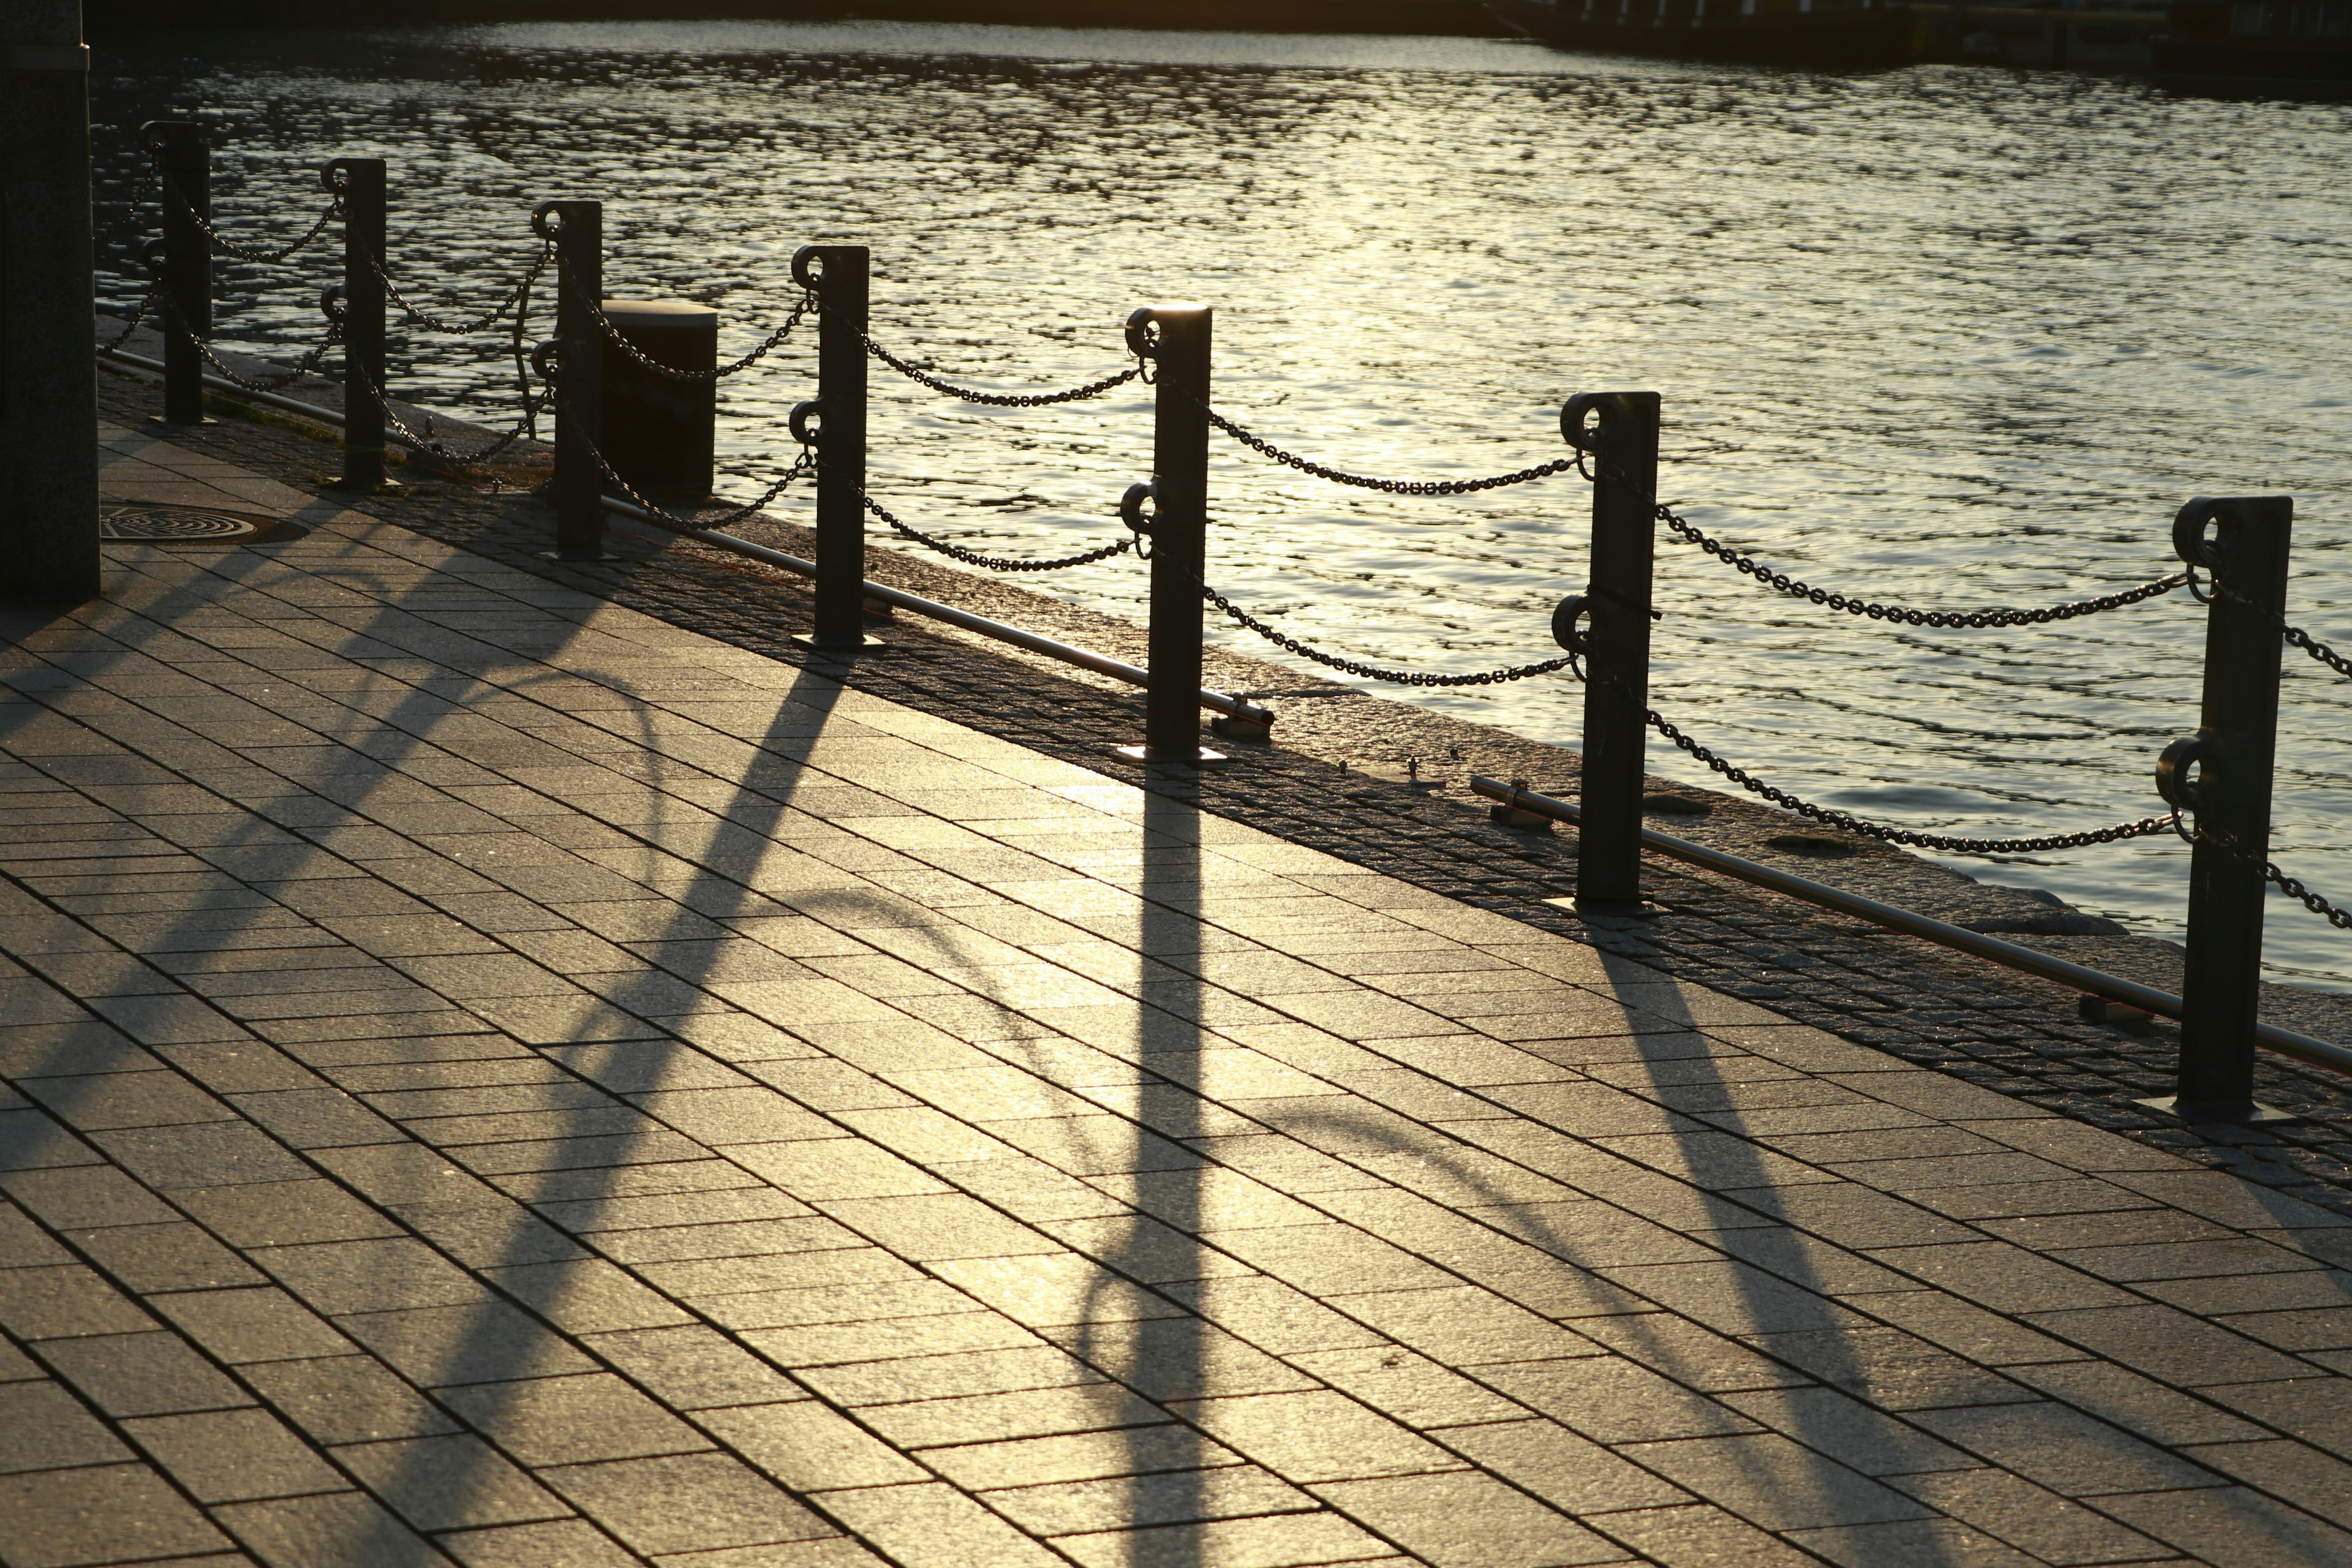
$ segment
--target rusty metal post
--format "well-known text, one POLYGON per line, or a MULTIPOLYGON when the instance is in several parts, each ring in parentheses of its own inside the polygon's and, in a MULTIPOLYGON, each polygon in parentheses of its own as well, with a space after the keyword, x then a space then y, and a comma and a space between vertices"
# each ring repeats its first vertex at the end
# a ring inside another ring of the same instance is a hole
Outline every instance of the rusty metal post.
POLYGON ((204 227, 211 216, 208 149, 202 126, 193 121, 156 121, 142 126, 142 140, 159 167, 163 233, 159 254, 151 247, 151 264, 160 266, 165 384, 163 422, 186 426, 203 423, 205 405, 199 341, 212 333, 211 241, 204 227))
POLYGON ((1155 507, 1149 525, 1151 547, 1145 734, 1143 745, 1116 748, 1122 756, 1150 763, 1197 764, 1224 761, 1223 754, 1201 745, 1208 455, 1213 310, 1205 305, 1172 304, 1139 309, 1127 323, 1129 347, 1155 364, 1154 478, 1149 489, 1155 507))
POLYGON ((1661 399, 1654 391, 1578 395, 1563 406, 1560 425, 1570 443, 1593 457, 1591 575, 1586 593, 1564 603, 1555 621, 1556 636, 1583 658, 1585 675, 1580 794, 1581 813, 1576 901, 1579 911, 1605 915, 1641 914, 1640 853, 1647 722, 1647 693, 1661 399))
POLYGON ((343 459, 338 489, 373 494, 383 486, 386 476, 386 297, 380 268, 385 264, 387 231, 387 175, 383 159, 338 157, 322 165, 320 181, 327 189, 341 194, 344 249, 341 305, 345 363, 343 459))
POLYGON ((812 245, 799 248, 792 263, 794 280, 819 299, 818 396, 793 408, 789 424, 793 435, 809 438, 818 457, 814 633, 793 640, 816 651, 849 655, 877 642, 865 636, 864 581, 868 325, 870 264, 869 247, 852 245, 812 245))
POLYGON ((2143 1103, 2193 1124, 2249 1123, 2289 1119, 2252 1100, 2270 818, 2293 500, 2288 497, 2192 500, 2176 517, 2172 539, 2182 560, 2211 575, 2217 586, 2210 606, 2200 729, 2167 748, 2158 767, 2158 787, 2168 803, 2189 813, 2200 832, 2192 852, 2177 1094, 2143 1103))
POLYGON ((602 298, 602 211, 599 200, 559 200, 539 203, 531 215, 535 233, 556 245, 558 270, 556 426, 553 495, 557 515, 555 558, 567 561, 596 561, 604 558, 604 481, 596 448, 602 436, 603 336, 594 316, 602 298))
POLYGON ((0 598, 52 604, 84 602, 100 592, 97 383, 91 335, 94 290, 88 81, 89 62, 76 0, 22 0, 0 10, 0 598))

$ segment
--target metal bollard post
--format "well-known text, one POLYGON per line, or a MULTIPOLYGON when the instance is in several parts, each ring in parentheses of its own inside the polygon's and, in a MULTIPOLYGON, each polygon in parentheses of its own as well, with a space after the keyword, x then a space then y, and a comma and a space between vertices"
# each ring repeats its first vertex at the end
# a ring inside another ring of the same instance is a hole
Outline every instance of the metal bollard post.
POLYGON ((1591 580, 1585 594, 1563 603, 1555 619, 1556 636, 1584 658, 1585 675, 1580 776, 1577 908, 1592 914, 1622 916, 1647 913, 1640 894, 1640 852, 1646 740, 1647 689, 1661 399, 1655 392, 1580 394, 1563 405, 1562 435, 1594 458, 1591 580), (1578 618, 1589 617, 1589 630, 1576 631, 1578 618))
POLYGON ((2140 1102, 2191 1124, 2250 1124, 2292 1119, 2252 1100, 2269 826, 2293 500, 2286 496, 2191 500, 2174 520, 2173 541, 2182 560, 2210 574, 2218 586, 2210 605, 2200 729, 2165 750, 2156 773, 2159 793, 2201 829, 2192 852, 2177 1094, 2140 1102))
POLYGON ((142 138, 160 169, 163 231, 160 258, 151 246, 150 263, 160 267, 165 382, 163 423, 197 426, 205 420, 203 363, 197 342, 212 333, 211 243, 203 225, 210 220, 209 153, 202 127, 194 121, 155 121, 142 126, 142 138))
POLYGON ((98 422, 91 310, 93 297, 89 89, 90 52, 82 42, 79 5, 0 5, 0 470, 8 479, 0 507, 0 600, 58 604, 83 601, 100 593, 98 422))
POLYGON ((1116 748, 1122 757, 1152 764, 1197 764, 1224 762, 1224 755, 1200 744, 1207 510, 1207 472, 1213 314, 1212 307, 1188 304, 1145 307, 1131 314, 1127 328, 1129 349, 1156 363, 1153 512, 1148 528, 1151 543, 1145 743, 1116 748))
POLYGON ((603 339, 593 313, 603 296, 601 201, 557 200, 540 203, 532 213, 533 231, 557 247, 556 430, 553 490, 556 513, 556 560, 593 562, 604 559, 603 479, 596 448, 602 437, 602 384, 603 339))
POLYGON ((801 646, 829 654, 851 654, 880 642, 865 635, 864 581, 867 377, 866 338, 868 327, 870 266, 869 247, 849 244, 800 247, 793 261, 793 279, 819 298, 818 396, 793 407, 789 425, 794 436, 812 440, 817 458, 814 632, 793 639, 801 646))
POLYGON ((386 255, 387 177, 384 159, 338 157, 321 165, 321 185, 341 195, 344 239, 343 280, 340 293, 345 365, 343 462, 337 489, 373 494, 383 488, 386 476, 386 297, 380 271, 386 255))
POLYGON ((709 500, 714 483, 719 311, 709 307, 684 300, 628 300, 606 299, 602 309, 621 341, 606 338, 603 352, 604 451, 608 463, 631 489, 657 502, 698 507, 709 500), (700 380, 681 381, 655 373, 632 355, 631 350, 660 365, 700 375, 700 380))

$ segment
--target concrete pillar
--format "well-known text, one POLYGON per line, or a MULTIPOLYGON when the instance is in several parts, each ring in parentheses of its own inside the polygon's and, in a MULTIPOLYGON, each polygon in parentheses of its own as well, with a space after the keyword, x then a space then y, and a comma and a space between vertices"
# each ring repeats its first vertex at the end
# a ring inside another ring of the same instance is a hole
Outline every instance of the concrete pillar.
POLYGON ((79 0, 7 0, 0 5, 0 600, 72 604, 96 596, 100 584, 93 248, 87 47, 81 41, 79 0))

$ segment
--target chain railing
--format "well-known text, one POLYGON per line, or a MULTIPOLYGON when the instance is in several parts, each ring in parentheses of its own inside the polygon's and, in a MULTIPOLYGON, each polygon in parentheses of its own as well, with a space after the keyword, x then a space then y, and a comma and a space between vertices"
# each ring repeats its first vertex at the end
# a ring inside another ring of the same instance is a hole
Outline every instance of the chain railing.
POLYGON ((930 375, 887 350, 867 334, 863 336, 864 348, 871 356, 905 377, 930 390, 964 402, 997 407, 1040 407, 1088 400, 1138 380, 1143 374, 1140 365, 1077 387, 1047 394, 992 394, 961 386, 930 375))
MULTIPOLYGON (((2307 632, 2286 622, 2283 616, 2272 615, 2269 618, 2288 646, 2293 647, 2347 679, 2352 679, 2352 660, 2328 645, 2313 637, 2307 632)), ((2261 605, 2215 579, 2210 593, 2200 591, 2193 580, 2192 570, 2190 586, 2192 595, 2203 603, 2210 603, 2214 597, 2224 597, 2261 614, 2261 605)))
POLYGON ((967 564, 1004 573, 1039 573, 1072 568, 1101 562, 1135 549, 1138 540, 1131 536, 1069 556, 1042 559, 990 556, 919 531, 897 517, 873 496, 860 489, 864 509, 900 535, 937 552, 967 564))
POLYGON ((154 190, 160 175, 159 168, 151 158, 141 176, 137 186, 126 200, 126 211, 115 223, 93 234, 93 247, 102 247, 125 237, 139 226, 142 208, 154 190))
POLYGON ((1412 687, 1435 688, 1500 684, 1578 668, 1578 656, 1573 652, 1556 658, 1519 666, 1467 673, 1444 673, 1396 669, 1353 660, 1312 647, 1244 612, 1223 595, 1203 584, 1200 585, 1205 601, 1240 626, 1276 646, 1325 667, 1364 679, 1412 687))
POLYGON ((218 253, 253 265, 283 266, 324 232, 328 226, 342 215, 342 196, 335 194, 311 226, 291 243, 277 250, 266 252, 247 250, 225 236, 206 216, 199 213, 193 203, 168 173, 162 175, 161 184, 167 195, 177 204, 183 216, 194 224, 218 253))
POLYGON ((2352 931, 2352 910, 2340 907, 2309 889, 2305 883, 2283 871, 2275 862, 2254 854, 2234 837, 2221 829, 2184 824, 2177 813, 2172 823, 2183 840, 2192 846, 2201 842, 2214 843, 2247 866, 2261 869, 2265 882, 2272 884, 2337 929, 2352 931))
POLYGON ((520 335, 527 314, 530 291, 554 255, 552 245, 543 245, 513 286, 489 311, 470 321, 455 321, 446 320, 410 300, 392 279, 381 258, 372 253, 366 256, 367 264, 391 300, 408 321, 437 334, 456 336, 476 335, 490 330, 511 310, 517 313, 516 333, 520 335))
POLYGON ((654 359, 638 347, 602 309, 602 303, 579 287, 567 268, 561 270, 561 286, 580 305, 610 344, 619 349, 634 363, 653 374, 673 382, 695 384, 717 381, 743 372, 786 342, 816 306, 814 295, 804 291, 781 324, 750 352, 729 363, 707 371, 681 370, 654 359))
POLYGON ((1322 465, 1276 446, 1211 409, 1204 409, 1207 420, 1213 426, 1260 455, 1297 470, 1336 484, 1392 494, 1418 496, 1461 496, 1517 485, 1559 475, 1580 466, 1575 458, 1559 459, 1510 473, 1465 480, 1395 480, 1358 475, 1322 465))
POLYGON ((2121 841, 2160 833, 2178 825, 2179 813, 2157 816, 2072 833, 2018 839, 1985 839, 1932 834, 1876 823, 1806 800, 1761 781, 1699 742, 1652 708, 1643 705, 1646 722, 1663 737, 1723 777, 1749 793, 1822 825, 1880 841, 1939 851, 1983 855, 2042 853, 2121 841))

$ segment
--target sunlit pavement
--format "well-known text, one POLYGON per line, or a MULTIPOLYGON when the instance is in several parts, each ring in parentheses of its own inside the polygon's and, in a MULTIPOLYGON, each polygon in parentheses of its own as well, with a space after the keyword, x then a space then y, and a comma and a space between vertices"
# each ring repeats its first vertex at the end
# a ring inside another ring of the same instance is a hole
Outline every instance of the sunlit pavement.
POLYGON ((837 1568, 860 1563, 1252 1568, 1388 1560, 1474 1568, 1580 1563, 2315 1563, 2352 1560, 2351 1338, 2352 1221, 1118 782, 622 609, 131 431, 112 431, 107 491, 285 515, 311 531, 247 547, 111 546, 106 603, 4 622, 0 1077, 0 1560, 16 1568, 173 1560, 336 1568, 456 1561, 471 1568, 837 1568))

